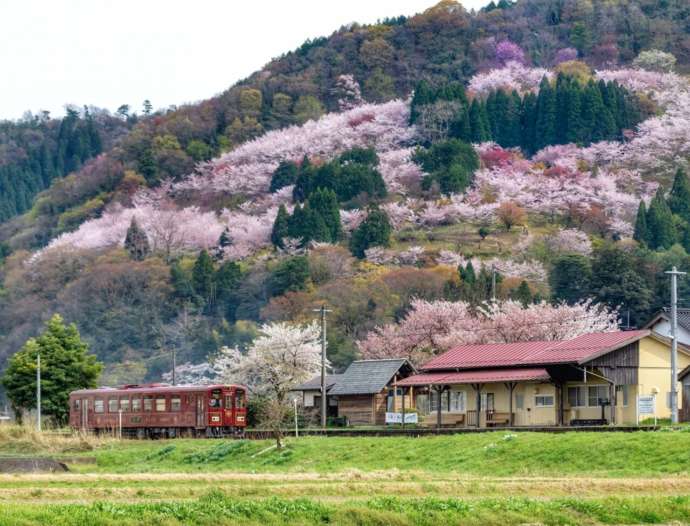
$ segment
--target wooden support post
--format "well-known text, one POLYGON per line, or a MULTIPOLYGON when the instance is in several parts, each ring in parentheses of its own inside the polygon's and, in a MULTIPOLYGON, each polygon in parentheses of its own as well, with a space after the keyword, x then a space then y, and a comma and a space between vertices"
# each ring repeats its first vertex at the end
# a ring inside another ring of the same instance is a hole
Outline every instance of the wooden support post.
POLYGON ((403 386, 402 391, 402 427, 404 430, 405 424, 405 389, 403 386))
POLYGON ((513 427, 514 423, 513 402, 514 390, 516 386, 516 382, 509 382, 505 384, 505 385, 509 392, 509 427, 513 427))
POLYGON ((480 419, 481 411, 481 391, 483 387, 483 384, 473 384, 473 388, 475 389, 476 393, 476 418, 477 420, 476 425, 477 429, 481 427, 481 417, 480 419))
POLYGON ((609 385, 609 394, 610 410, 611 424, 616 425, 616 388, 615 383, 611 382, 609 385))
POLYGON ((437 429, 440 429, 442 426, 442 402, 441 398, 443 390, 442 385, 441 387, 440 385, 436 387, 437 395, 437 429))
POLYGON ((563 426, 565 422, 564 413, 564 400, 566 388, 565 387, 565 383, 561 382, 559 385, 559 389, 558 410, 559 411, 558 418, 558 425, 563 426))

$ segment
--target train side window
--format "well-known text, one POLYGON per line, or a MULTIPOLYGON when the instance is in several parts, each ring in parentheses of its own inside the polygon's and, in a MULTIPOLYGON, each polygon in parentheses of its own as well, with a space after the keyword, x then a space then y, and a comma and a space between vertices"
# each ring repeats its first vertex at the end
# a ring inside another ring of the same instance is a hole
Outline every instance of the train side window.
POLYGON ((240 409, 244 408, 244 391, 240 390, 236 390, 235 395, 235 407, 236 409, 240 409))
POLYGON ((120 410, 123 412, 129 412, 130 405, 130 401, 129 398, 121 398, 120 401, 120 410))
POLYGON ((166 411, 166 401, 165 397, 156 397, 156 411, 158 412, 162 412, 166 411))
POLYGON ((144 411, 152 411, 153 405, 153 401, 152 396, 145 396, 144 399, 144 411))
POLYGON ((108 412, 115 413, 118 411, 118 399, 116 398, 111 398, 109 399, 108 400, 108 412))
POLYGON ((104 401, 101 399, 95 399, 94 402, 94 412, 97 413, 103 413, 104 411, 104 401))
POLYGON ((140 412, 141 410, 141 398, 137 397, 133 398, 131 402, 132 408, 132 412, 140 412))
POLYGON ((179 411, 181 408, 181 397, 179 396, 172 396, 170 400, 171 410, 172 411, 179 411))

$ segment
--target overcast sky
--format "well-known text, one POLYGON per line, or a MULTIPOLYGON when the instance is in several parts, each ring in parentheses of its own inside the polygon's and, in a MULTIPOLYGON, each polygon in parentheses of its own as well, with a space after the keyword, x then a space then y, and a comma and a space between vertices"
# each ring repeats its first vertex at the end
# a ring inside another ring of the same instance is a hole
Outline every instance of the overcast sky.
MULTIPOLYGON (((149 98, 156 108, 204 99, 220 92, 264 65, 272 58, 297 47, 308 38, 329 35, 343 25, 353 22, 370 23, 387 16, 412 15, 433 5, 436 0, 292 0, 238 1, 234 0, 63 0, 0 0, 0 118, 18 118, 26 111, 50 110, 54 116, 63 115, 65 103, 96 105, 113 111, 124 102, 140 112, 142 100, 149 98)), ((466 9, 482 7, 488 0, 463 0, 466 9)))

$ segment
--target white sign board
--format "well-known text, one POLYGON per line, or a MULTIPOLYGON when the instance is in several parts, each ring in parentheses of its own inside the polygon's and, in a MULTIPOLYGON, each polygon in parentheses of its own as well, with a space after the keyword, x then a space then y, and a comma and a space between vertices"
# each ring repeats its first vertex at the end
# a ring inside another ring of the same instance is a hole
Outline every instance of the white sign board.
MULTIPOLYGON (((386 424, 403 424, 403 417, 402 413, 396 413, 386 412, 385 419, 386 424)), ((417 413, 405 413, 405 424, 414 424, 418 423, 418 417, 417 413)))
POLYGON ((650 395, 648 396, 638 396, 638 410, 640 415, 653 415, 655 412, 655 395, 650 395))

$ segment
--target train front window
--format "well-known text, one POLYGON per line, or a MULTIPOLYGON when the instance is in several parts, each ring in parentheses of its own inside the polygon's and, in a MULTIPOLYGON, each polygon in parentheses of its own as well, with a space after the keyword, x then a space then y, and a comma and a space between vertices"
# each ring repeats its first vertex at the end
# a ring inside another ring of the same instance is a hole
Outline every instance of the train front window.
POLYGON ((222 395, 220 389, 215 389, 211 391, 209 399, 209 407, 214 408, 222 408, 222 395))
POLYGON ((75 399, 73 403, 73 406, 74 410, 78 411, 80 408, 80 399, 75 399))
POLYGON ((244 408, 244 391, 242 390, 236 390, 235 395, 235 407, 236 409, 240 409, 244 408))
POLYGON ((231 409, 232 407, 232 395, 226 395, 225 398, 225 408, 227 409, 231 409))

